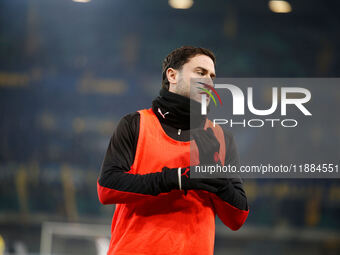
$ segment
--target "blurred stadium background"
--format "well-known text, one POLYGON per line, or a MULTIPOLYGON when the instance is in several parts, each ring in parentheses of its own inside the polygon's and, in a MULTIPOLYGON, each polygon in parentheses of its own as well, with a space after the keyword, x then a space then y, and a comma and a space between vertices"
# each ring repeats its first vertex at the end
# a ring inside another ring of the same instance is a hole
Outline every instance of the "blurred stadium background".
MULTIPOLYGON (((114 206, 103 206, 97 200, 96 181, 110 137, 118 121, 124 114, 151 106, 151 101, 159 92, 161 81, 161 61, 173 49, 186 44, 211 48, 217 56, 217 73, 219 77, 339 77, 340 71, 340 3, 336 1, 296 0, 283 1, 217 0, 206 1, 128 0, 0 0, 0 254, 105 254, 114 206)), ((245 186, 251 208, 249 217, 244 227, 235 233, 229 230, 217 221, 215 254, 340 254, 340 184, 338 180, 246 180, 245 186)), ((242 143, 236 140, 242 159, 250 158, 261 151, 256 139, 243 139, 242 143)), ((314 126, 308 137, 315 144, 322 143, 322 126, 314 126)), ((339 156, 340 131, 337 125, 332 131, 334 146, 329 148, 339 156)), ((279 138, 275 143, 281 154, 288 152, 293 145, 279 138)), ((320 151, 321 159, 328 151, 320 151)), ((335 93, 336 100, 340 101, 340 95, 335 93)), ((322 104, 327 105, 326 97, 322 104)))

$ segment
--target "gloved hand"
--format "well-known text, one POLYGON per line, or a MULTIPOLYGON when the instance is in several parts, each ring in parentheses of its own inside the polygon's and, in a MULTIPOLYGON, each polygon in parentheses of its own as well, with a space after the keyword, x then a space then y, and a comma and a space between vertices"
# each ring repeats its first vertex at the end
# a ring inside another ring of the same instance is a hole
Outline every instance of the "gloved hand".
POLYGON ((211 128, 207 128, 207 130, 201 129, 195 129, 190 132, 191 137, 194 139, 197 145, 199 151, 199 155, 200 165, 212 165, 220 162, 219 155, 220 144, 219 143, 211 128))
POLYGON ((222 191, 228 188, 228 183, 227 179, 207 178, 190 178, 190 167, 185 167, 178 170, 178 168, 173 168, 163 167, 162 172, 162 185, 164 192, 168 192, 174 189, 178 189, 187 191, 188 190, 203 190, 211 192, 217 194, 222 191))
POLYGON ((169 192, 174 189, 183 189, 186 195, 187 190, 204 190, 215 194, 224 201, 233 204, 236 202, 235 193, 240 191, 235 188, 230 178, 194 178, 190 179, 190 167, 181 168, 179 172, 177 168, 173 168, 163 167, 161 174, 162 179, 159 187, 161 191, 156 192, 155 196, 161 192, 169 192), (179 175, 180 176, 181 188, 179 182, 179 175))

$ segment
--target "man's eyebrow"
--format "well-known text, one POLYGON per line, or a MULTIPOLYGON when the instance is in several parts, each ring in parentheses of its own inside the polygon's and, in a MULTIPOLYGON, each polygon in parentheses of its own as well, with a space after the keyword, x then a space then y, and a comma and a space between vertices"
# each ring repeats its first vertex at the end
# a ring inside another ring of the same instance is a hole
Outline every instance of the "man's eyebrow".
MULTIPOLYGON (((198 66, 197 68, 196 66, 196 69, 200 69, 206 73, 208 73, 208 70, 206 68, 198 66)), ((215 78, 216 76, 214 72, 213 74, 212 72, 211 77, 215 78)))

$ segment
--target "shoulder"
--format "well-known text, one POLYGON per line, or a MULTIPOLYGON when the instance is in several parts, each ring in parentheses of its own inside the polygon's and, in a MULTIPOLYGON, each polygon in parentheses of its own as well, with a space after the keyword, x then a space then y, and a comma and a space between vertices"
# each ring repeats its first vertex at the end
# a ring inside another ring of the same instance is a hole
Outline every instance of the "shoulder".
POLYGON ((114 131, 113 135, 116 136, 122 136, 134 134, 137 134, 139 130, 139 124, 140 116, 139 112, 132 112, 134 113, 129 113, 123 116, 119 121, 114 131))
POLYGON ((137 110, 137 112, 129 113, 123 116, 120 121, 128 122, 129 123, 139 120, 140 116, 140 114, 137 110))
POLYGON ((140 114, 138 111, 136 112, 129 113, 123 116, 120 120, 118 124, 118 127, 122 125, 126 125, 131 127, 131 125, 135 125, 135 124, 139 123, 140 118, 140 114))

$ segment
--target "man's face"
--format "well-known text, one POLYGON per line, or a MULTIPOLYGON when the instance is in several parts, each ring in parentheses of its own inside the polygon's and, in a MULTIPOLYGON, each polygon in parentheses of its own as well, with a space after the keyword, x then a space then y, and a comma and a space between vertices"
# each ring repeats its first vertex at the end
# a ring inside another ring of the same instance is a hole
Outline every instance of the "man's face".
POLYGON ((209 90, 209 87, 197 82, 198 81, 203 82, 208 85, 213 86, 213 81, 212 81, 215 77, 215 69, 213 60, 209 56, 203 55, 196 55, 190 59, 187 63, 183 65, 181 70, 177 70, 176 79, 176 84, 170 84, 170 91, 190 98, 199 102, 201 102, 202 93, 207 94, 207 105, 210 101, 210 96, 200 89, 198 88, 204 88, 209 90))

